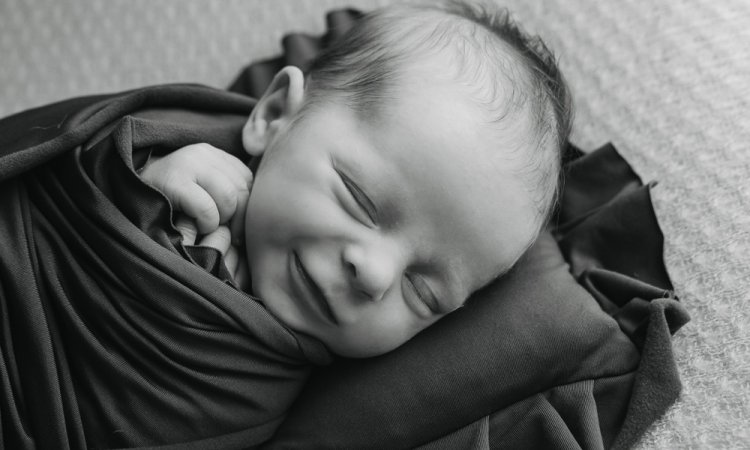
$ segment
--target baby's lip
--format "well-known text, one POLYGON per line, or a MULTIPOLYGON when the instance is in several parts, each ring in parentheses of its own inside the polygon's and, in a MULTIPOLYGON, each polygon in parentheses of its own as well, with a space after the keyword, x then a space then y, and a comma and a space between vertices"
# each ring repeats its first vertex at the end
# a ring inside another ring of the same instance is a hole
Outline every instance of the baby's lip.
POLYGON ((308 292, 325 316, 333 323, 338 325, 338 321, 331 308, 328 300, 320 287, 306 269, 296 250, 293 254, 295 266, 308 292))

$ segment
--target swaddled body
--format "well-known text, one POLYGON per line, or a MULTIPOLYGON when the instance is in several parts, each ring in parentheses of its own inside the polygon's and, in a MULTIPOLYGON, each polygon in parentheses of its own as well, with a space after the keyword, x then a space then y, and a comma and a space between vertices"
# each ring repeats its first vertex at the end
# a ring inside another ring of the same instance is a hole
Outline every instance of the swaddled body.
POLYGON ((569 94, 551 55, 540 41, 524 36, 503 10, 458 7, 392 7, 367 16, 315 62, 306 77, 296 66, 281 69, 249 118, 242 132, 244 151, 261 159, 255 175, 233 176, 237 168, 220 153, 185 149, 149 163, 141 175, 204 226, 202 233, 213 233, 219 220, 209 227, 201 212, 220 210, 216 218, 229 223, 232 214, 245 216, 246 247, 238 250, 247 257, 253 293, 262 299, 268 310, 293 330, 316 337, 336 354, 357 357, 378 355, 394 349, 465 302, 469 295, 508 271, 542 230, 556 197, 561 150, 570 124, 569 94), (241 181, 252 178, 252 188, 241 181))
POLYGON ((269 439, 308 376, 311 366, 329 361, 326 351, 317 343, 292 334, 255 300, 221 280, 226 274, 218 252, 205 248, 186 248, 171 223, 171 209, 162 196, 139 180, 132 164, 150 152, 169 151, 199 139, 231 150, 253 100, 236 95, 196 86, 161 86, 104 98, 78 99, 12 116, 0 122, 3 145, 0 231, 2 363, 2 441, 5 448, 116 447, 180 442, 213 437, 218 446, 233 440, 251 446, 269 439))

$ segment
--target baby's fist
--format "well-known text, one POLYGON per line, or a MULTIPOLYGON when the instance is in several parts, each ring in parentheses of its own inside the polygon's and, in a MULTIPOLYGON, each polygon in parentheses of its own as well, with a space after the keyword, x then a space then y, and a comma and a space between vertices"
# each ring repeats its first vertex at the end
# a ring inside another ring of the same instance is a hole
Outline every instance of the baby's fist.
POLYGON ((195 220, 200 235, 214 232, 219 226, 231 220, 232 235, 235 239, 243 235, 244 217, 253 176, 248 167, 237 158, 207 143, 201 143, 183 147, 162 157, 151 157, 140 173, 142 179, 163 193, 169 200, 175 210, 180 211, 195 220))

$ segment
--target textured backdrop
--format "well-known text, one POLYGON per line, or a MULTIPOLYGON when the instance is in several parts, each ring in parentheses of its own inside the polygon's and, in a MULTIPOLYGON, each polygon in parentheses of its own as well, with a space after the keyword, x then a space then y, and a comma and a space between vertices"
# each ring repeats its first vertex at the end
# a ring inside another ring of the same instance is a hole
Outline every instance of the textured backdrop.
MULTIPOLYGON (((640 448, 750 448, 750 335, 750 13, 748 0, 664 0, 657 2, 642 0, 603 1, 589 0, 506 0, 506 4, 528 28, 542 34, 557 52, 573 90, 577 111, 572 141, 585 148, 593 148, 612 140, 645 180, 660 180, 653 193, 656 211, 666 238, 665 261, 678 293, 694 320, 677 334, 674 345, 685 388, 681 400, 643 438, 640 448)), ((368 9, 390 0, 218 0, 0 0, 0 116, 70 96, 113 91, 151 84, 186 81, 225 87, 248 61, 278 54, 283 33, 290 31, 320 33, 324 28, 324 12, 334 7, 351 6, 368 9)))

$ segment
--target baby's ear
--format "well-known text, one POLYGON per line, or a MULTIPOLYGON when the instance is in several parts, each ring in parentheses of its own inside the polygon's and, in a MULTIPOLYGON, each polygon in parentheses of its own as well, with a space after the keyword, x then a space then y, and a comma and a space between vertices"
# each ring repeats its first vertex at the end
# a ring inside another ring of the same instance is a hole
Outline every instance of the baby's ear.
POLYGON ((300 69, 294 66, 286 66, 275 75, 271 83, 257 103, 243 129, 242 135, 243 145, 246 151, 253 156, 261 155, 278 131, 283 128, 300 108, 304 98, 304 75, 300 69))

